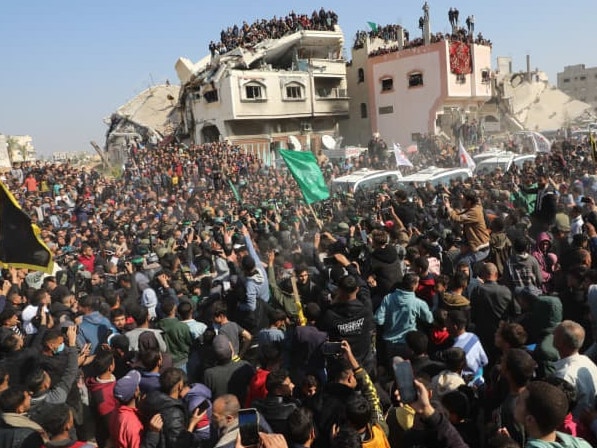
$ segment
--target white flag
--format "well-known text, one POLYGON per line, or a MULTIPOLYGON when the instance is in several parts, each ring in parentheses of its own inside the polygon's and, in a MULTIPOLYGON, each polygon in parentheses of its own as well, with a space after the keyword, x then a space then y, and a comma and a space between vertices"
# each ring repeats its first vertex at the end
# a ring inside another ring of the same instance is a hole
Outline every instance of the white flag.
POLYGON ((459 141, 459 154, 458 152, 461 167, 465 167, 474 170, 476 166, 476 164, 470 155, 463 146, 462 141, 459 141))
POLYGON ((394 153, 397 166, 402 166, 413 167, 413 165, 403 153, 399 144, 394 143, 393 146, 393 151, 394 153))
POLYGON ((532 138, 537 152, 546 153, 551 153, 551 142, 542 134, 538 132, 532 132, 532 138))

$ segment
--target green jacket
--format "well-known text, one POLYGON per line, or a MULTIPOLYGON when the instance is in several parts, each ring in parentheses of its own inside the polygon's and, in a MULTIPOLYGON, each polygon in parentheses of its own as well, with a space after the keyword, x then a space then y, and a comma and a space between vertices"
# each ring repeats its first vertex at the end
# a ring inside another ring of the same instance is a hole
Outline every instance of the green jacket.
POLYGON ((527 189, 522 189, 522 188, 517 191, 513 191, 510 196, 510 201, 518 208, 523 208, 529 216, 534 212, 537 195, 533 190, 536 190, 537 186, 538 185, 534 184, 527 189))
POLYGON ((167 345, 169 353, 170 353, 175 364, 184 361, 188 359, 190 350, 192 343, 192 337, 189 326, 175 318, 164 318, 159 321, 157 325, 164 332, 163 337, 167 345))
POLYGON ((275 271, 273 266, 268 266, 267 275, 270 288, 270 299, 274 299, 272 305, 276 306, 285 311, 292 320, 297 320, 298 312, 294 296, 283 291, 276 282, 275 271))
POLYGON ((548 442, 542 441, 538 439, 529 439, 526 444, 524 448, 589 448, 592 446, 587 442, 581 438, 571 436, 571 435, 559 432, 556 432, 557 438, 556 442, 548 442))
POLYGON ((559 359, 559 355, 553 344, 553 330, 561 323, 563 316, 562 305, 560 299, 556 297, 542 295, 538 297, 532 305, 531 310, 533 335, 538 336, 537 346, 533 354, 534 359, 537 361, 538 365, 537 373, 540 378, 548 376, 553 373, 555 369, 553 363, 559 359))

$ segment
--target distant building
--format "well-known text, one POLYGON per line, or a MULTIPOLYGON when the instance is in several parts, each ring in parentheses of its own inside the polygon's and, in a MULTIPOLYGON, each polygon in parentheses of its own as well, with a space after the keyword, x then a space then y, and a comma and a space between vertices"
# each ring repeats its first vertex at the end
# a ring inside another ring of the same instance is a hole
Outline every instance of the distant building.
POLYGON ((71 156, 73 155, 66 152, 54 152, 52 155, 52 162, 59 163, 63 163, 67 162, 71 156))
POLYGON ((526 70, 513 71, 511 57, 497 57, 498 69, 494 75, 493 84, 493 98, 483 105, 481 112, 481 118, 484 124, 484 128, 487 133, 504 132, 514 132, 523 130, 542 131, 555 131, 571 126, 593 121, 595 115, 590 105, 577 99, 572 98, 565 91, 561 90, 550 84, 546 73, 537 69, 531 70, 530 56, 527 56, 526 70))
POLYGON ((480 107, 491 98, 491 46, 482 39, 469 40, 465 43, 458 40, 449 40, 440 35, 430 35, 428 19, 422 26, 423 37, 408 41, 405 36, 405 30, 396 25, 390 26, 392 38, 382 38, 365 33, 357 36, 352 52, 352 61, 346 70, 351 99, 350 110, 350 120, 342 125, 341 132, 346 143, 366 145, 372 134, 378 132, 385 141, 407 145, 425 134, 430 135, 443 134, 447 137, 454 137, 455 133, 463 123, 477 119, 480 107))
POLYGON ((565 66, 564 71, 557 74, 557 84, 558 88, 573 98, 591 105, 594 111, 597 112, 597 67, 586 68, 585 64, 576 64, 578 65, 565 66))
POLYGON ((321 136, 328 134, 338 135, 340 122, 348 118, 349 102, 346 79, 346 62, 342 54, 344 36, 338 25, 329 30, 303 29, 276 39, 267 39, 256 44, 251 49, 238 47, 221 55, 208 56, 195 64, 183 57, 176 62, 176 69, 182 85, 180 99, 185 130, 194 144, 227 140, 270 162, 271 148, 286 148, 299 146, 315 151, 321 147, 321 136))
POLYGON ((7 139, 9 157, 12 163, 16 162, 35 161, 37 158, 36 150, 33 144, 32 137, 28 135, 10 135, 7 139))
POLYGON ((8 151, 8 138, 5 134, 0 134, 0 168, 11 168, 11 162, 10 157, 8 151))

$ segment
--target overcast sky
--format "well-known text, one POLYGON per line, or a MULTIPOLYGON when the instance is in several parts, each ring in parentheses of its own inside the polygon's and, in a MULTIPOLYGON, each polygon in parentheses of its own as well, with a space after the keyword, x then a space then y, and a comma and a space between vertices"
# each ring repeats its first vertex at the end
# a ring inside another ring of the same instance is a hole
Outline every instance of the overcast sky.
MULTIPOLYGON (((152 0, 114 0, 92 1, 71 0, 43 1, 20 0, 3 2, 0 20, 0 134, 31 134, 39 153, 50 154, 55 151, 91 150, 88 141, 95 140, 103 147, 106 127, 102 119, 141 91, 153 84, 163 83, 167 79, 178 84, 174 64, 181 55, 196 61, 207 54, 209 40, 219 40, 220 29, 238 23, 287 14, 293 7, 296 13, 309 13, 323 6, 336 12, 345 35, 348 58, 355 31, 367 28, 367 20, 381 24, 398 23, 409 29, 412 38, 420 33, 417 26, 423 2, 408 0, 389 2, 385 0, 366 0, 297 1, 288 6, 273 0, 248 1, 244 0, 178 0, 157 2, 152 0)), ((476 29, 493 42, 493 65, 497 56, 512 56, 515 70, 525 68, 525 55, 530 52, 532 68, 537 67, 547 72, 552 83, 556 84, 556 73, 568 65, 583 63, 589 66, 597 65, 595 22, 597 18, 597 0, 554 1, 522 1, 518 0, 482 1, 469 0, 451 3, 437 0, 430 2, 432 32, 447 32, 449 28, 447 14, 450 5, 459 7, 461 22, 470 14, 475 15, 476 29)))

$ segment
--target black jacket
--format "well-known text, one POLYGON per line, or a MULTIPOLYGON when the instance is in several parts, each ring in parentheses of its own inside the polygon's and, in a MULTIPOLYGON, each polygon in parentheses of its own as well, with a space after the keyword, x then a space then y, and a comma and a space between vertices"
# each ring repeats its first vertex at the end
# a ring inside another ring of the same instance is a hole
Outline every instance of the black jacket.
POLYGON ((311 407, 314 414, 314 421, 317 426, 318 432, 316 443, 316 447, 324 447, 329 446, 332 428, 334 424, 340 426, 346 422, 346 416, 345 407, 347 402, 350 397, 358 392, 343 384, 333 382, 326 385, 322 393, 316 399, 311 402, 311 407))
POLYGON ((271 426, 272 432, 284 435, 287 440, 290 440, 289 425, 288 420, 290 416, 298 406, 294 401, 284 399, 283 397, 268 395, 265 399, 253 401, 252 406, 257 409, 269 424, 271 426))
POLYGON ((43 444, 43 440, 39 433, 32 429, 28 428, 16 428, 0 423, 0 446, 4 448, 40 448, 43 444))
POLYGON ((409 202, 397 203, 399 202, 393 202, 393 206, 396 214, 402 222, 405 227, 407 227, 411 224, 416 224, 417 218, 417 213, 416 206, 409 202))
POLYGON ((359 299, 347 301, 339 301, 332 304, 324 314, 320 325, 320 329, 327 332, 331 340, 339 341, 344 339, 348 341, 352 349, 355 358, 363 365, 371 353, 371 339, 374 328, 372 310, 359 299))
POLYGON ((517 301, 513 299, 510 289, 495 282, 485 282, 474 289, 470 296, 471 306, 471 319, 475 327, 475 331, 484 347, 494 347, 494 336, 501 320, 508 321, 513 321, 521 312, 520 307, 517 301))
POLYGON ((374 275, 378 285, 372 290, 372 294, 378 297, 383 297, 393 291, 402 277, 402 273, 400 267, 401 261, 395 246, 388 245, 374 250, 371 254, 371 275, 374 275))
POLYGON ((190 448, 195 446, 195 441, 192 433, 187 430, 189 420, 185 406, 181 400, 177 400, 159 391, 155 391, 148 394, 141 408, 142 415, 148 422, 155 413, 161 413, 163 421, 163 428, 161 434, 160 446, 167 448, 190 448))

